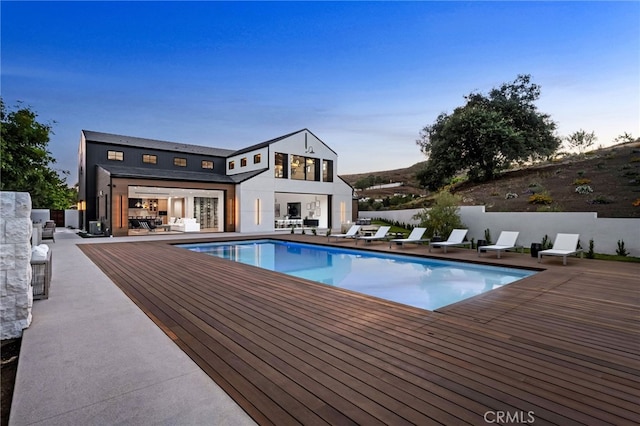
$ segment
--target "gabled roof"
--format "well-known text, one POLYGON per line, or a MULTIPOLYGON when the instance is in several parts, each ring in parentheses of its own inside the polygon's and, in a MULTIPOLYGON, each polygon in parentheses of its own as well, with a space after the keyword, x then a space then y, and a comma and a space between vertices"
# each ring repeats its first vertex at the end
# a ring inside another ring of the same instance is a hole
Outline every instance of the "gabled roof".
MULTIPOLYGON (((292 136, 299 133, 306 132, 312 135, 326 146, 323 141, 306 128, 303 129, 299 130, 279 137, 263 142, 257 144, 249 147, 238 150, 228 155, 230 156, 234 155, 238 155, 256 150, 262 148, 266 147, 274 143, 292 136)), ((335 153, 331 148, 327 146, 331 151, 335 153)))
POLYGON ((107 143, 117 145, 130 146, 153 149, 178 152, 204 155, 220 157, 226 157, 233 154, 233 150, 195 145, 142 138, 120 135, 92 131, 82 130, 87 141, 107 143))

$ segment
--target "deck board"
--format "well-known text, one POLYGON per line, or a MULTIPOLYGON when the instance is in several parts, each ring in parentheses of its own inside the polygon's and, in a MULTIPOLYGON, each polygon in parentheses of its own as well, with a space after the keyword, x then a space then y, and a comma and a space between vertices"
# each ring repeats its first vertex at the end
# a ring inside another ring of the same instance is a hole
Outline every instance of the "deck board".
MULTIPOLYGON (((513 254, 498 260, 461 249, 431 257, 540 269, 540 273, 500 289, 431 312, 188 251, 159 240, 155 241, 79 245, 86 255, 259 424, 483 424, 485 411, 534 412, 535 424, 636 424, 640 416, 640 305, 637 280, 640 266, 571 258, 567 267, 551 260, 541 265, 525 255, 513 254)), ((425 246, 394 248, 390 251, 428 257, 425 246)), ((326 238, 286 235, 286 239, 327 244, 326 238)), ((387 244, 368 244, 360 248, 385 252, 390 250, 387 244)), ((353 242, 337 242, 330 245, 353 248, 353 242)))

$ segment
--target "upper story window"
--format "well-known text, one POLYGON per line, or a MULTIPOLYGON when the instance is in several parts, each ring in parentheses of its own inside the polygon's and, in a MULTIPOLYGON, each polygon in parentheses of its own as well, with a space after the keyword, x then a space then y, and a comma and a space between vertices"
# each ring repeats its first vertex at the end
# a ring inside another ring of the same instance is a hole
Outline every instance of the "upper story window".
POLYGON ((143 163, 153 164, 157 164, 157 155, 143 154, 142 159, 143 163))
POLYGON ((214 163, 213 161, 203 160, 201 163, 201 167, 204 169, 213 169, 214 167, 214 163))
POLYGON ((320 181, 320 174, 319 159, 309 158, 302 156, 292 155, 291 162, 291 179, 314 181, 320 181))
POLYGON ((124 161, 123 160, 124 155, 122 151, 115 151, 109 150, 108 153, 108 160, 120 161, 124 161))
POLYGON ((325 182, 333 182, 333 161, 331 160, 323 160, 322 173, 323 175, 322 180, 325 182))
POLYGON ((247 158, 245 157, 243 158, 241 158, 240 163, 241 167, 243 167, 247 166, 247 158))
POLYGON ((228 166, 229 170, 233 170, 235 167, 235 161, 229 161, 228 166))
POLYGON ((261 154, 255 154, 253 158, 253 163, 256 164, 261 163, 261 154))
POLYGON ((177 166, 182 167, 186 167, 187 165, 187 160, 186 158, 174 157, 174 165, 177 166))
POLYGON ((275 168, 274 166, 275 174, 275 178, 288 178, 288 158, 287 160, 288 155, 283 153, 275 153, 275 168))

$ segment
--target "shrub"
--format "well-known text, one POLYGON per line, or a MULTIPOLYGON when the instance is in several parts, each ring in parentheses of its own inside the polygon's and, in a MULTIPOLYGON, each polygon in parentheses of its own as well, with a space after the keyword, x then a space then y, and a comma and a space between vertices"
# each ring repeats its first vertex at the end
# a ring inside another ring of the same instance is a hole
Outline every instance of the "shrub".
POLYGON ((543 251, 544 250, 550 249, 554 246, 546 233, 541 242, 543 251))
POLYGON ((582 170, 580 171, 579 172, 578 170, 577 175, 581 177, 585 175, 583 174, 586 173, 582 170))
POLYGON ((594 198, 588 201, 588 203, 593 204, 609 204, 613 203, 613 200, 602 195, 599 195, 594 198))
POLYGON ((545 188, 541 185, 537 183, 533 183, 528 186, 528 192, 532 194, 534 194, 541 193, 545 191, 545 188))
POLYGON ((490 229, 488 227, 484 232, 484 238, 488 246, 492 244, 491 237, 490 229))
POLYGON ((593 192, 593 189, 588 185, 580 185, 575 188, 575 192, 581 194, 588 194, 593 192))
POLYGON ((552 197, 546 192, 543 193, 535 194, 534 194, 529 197, 528 202, 532 204, 536 204, 547 205, 551 204, 553 201, 552 197))
POLYGON ((624 245, 624 241, 619 239, 617 243, 618 247, 616 250, 616 254, 623 257, 628 255, 630 253, 625 249, 624 245))
POLYGON ((509 192, 505 194, 505 199, 513 199, 518 198, 518 194, 516 193, 509 192))
POLYGON ((591 180, 587 178, 579 178, 581 179, 576 179, 573 181, 573 185, 577 186, 580 185, 586 185, 592 182, 591 181, 591 180))
POLYGON ((461 220, 459 213, 459 206, 461 202, 461 198, 446 191, 442 191, 434 196, 434 203, 431 208, 426 208, 412 217, 420 221, 420 227, 427 227, 426 235, 428 239, 435 235, 442 236, 448 236, 453 229, 466 227, 461 220))
POLYGON ((595 258, 594 245, 594 241, 595 240, 591 239, 589 241, 589 248, 586 254, 586 257, 590 259, 591 259, 595 258))

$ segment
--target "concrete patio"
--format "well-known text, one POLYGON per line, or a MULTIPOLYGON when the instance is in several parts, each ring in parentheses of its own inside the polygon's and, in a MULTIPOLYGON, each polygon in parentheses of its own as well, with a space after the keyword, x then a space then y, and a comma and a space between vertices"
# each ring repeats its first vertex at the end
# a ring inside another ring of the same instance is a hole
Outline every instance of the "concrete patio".
MULTIPOLYGON (((49 300, 34 301, 32 325, 24 332, 9 425, 93 425, 116 424, 249 425, 255 422, 224 392, 78 249, 77 244, 102 242, 109 243, 116 239, 82 239, 71 230, 57 229, 55 243, 47 241, 53 252, 53 275, 49 300)), ((134 237, 138 241, 146 237, 134 237)))

